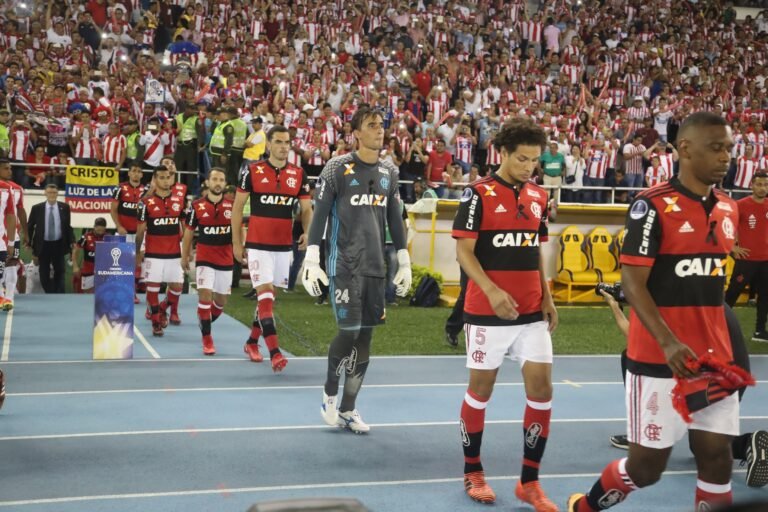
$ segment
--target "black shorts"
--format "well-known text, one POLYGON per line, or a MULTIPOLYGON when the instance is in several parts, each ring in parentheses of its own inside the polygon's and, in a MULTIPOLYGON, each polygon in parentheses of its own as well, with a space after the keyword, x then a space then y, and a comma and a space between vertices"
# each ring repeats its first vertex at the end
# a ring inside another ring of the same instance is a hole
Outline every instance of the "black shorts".
POLYGON ((362 327, 372 327, 385 323, 385 278, 362 276, 357 274, 345 273, 331 277, 329 291, 329 296, 339 328, 344 329, 358 329, 362 327))

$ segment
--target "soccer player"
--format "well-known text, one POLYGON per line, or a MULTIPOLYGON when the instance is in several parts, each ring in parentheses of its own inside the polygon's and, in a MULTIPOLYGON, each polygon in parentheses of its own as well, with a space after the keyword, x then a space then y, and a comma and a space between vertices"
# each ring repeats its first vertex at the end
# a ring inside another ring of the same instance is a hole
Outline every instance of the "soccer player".
MULTIPOLYGON (((142 258, 146 259, 145 272, 145 279, 147 283, 147 302, 150 308, 153 336, 163 336, 168 321, 167 310, 160 305, 158 296, 161 283, 167 283, 167 291, 166 304, 173 306, 178 304, 183 285, 183 272, 180 260, 181 220, 184 213, 183 200, 177 196, 170 194, 174 177, 170 170, 160 164, 153 172, 154 193, 142 199, 138 209, 138 222, 136 238, 136 245, 140 248, 146 234, 145 254, 137 253, 137 265, 141 265, 142 258)), ((181 319, 171 317, 171 323, 178 325, 181 319)))
MULTIPOLYGON (((135 241, 138 222, 137 218, 138 206, 141 199, 147 192, 147 187, 141 183, 143 174, 140 162, 133 160, 130 165, 128 173, 128 181, 121 183, 115 190, 110 213, 118 234, 126 236, 127 241, 135 241)), ((140 265, 135 268, 135 288, 137 288, 142 277, 142 270, 140 265)), ((138 296, 134 294, 134 303, 139 304, 138 296)), ((136 246, 137 253, 141 251, 141 246, 136 246)))
POLYGON ((382 114, 362 105, 354 115, 351 122, 354 135, 360 145, 355 152, 331 159, 321 172, 302 276, 303 285, 310 295, 315 297, 321 294, 321 283, 328 285, 330 276, 330 296, 339 330, 329 348, 327 373, 321 409, 322 417, 328 425, 344 427, 356 433, 367 433, 370 429, 354 406, 368 367, 373 328, 384 322, 386 267, 384 254, 385 228, 389 227, 393 244, 397 251, 398 267, 394 280, 398 296, 405 296, 410 288, 412 277, 399 196, 398 169, 390 163, 379 159, 384 133, 382 114), (327 223, 329 227, 327 238, 327 276, 320 266, 320 245, 327 223), (337 408, 337 395, 341 374, 346 373, 342 398, 337 408))
MULTIPOLYGON (((734 437, 731 446, 734 459, 742 460, 747 466, 746 482, 749 487, 762 487, 768 484, 768 430, 758 430, 734 437)), ((728 331, 728 335, 734 355, 734 364, 750 372, 749 358, 738 318, 730 307, 725 307, 725 317, 728 331)), ((612 311, 616 323, 625 339, 629 336, 629 322, 623 313, 621 305, 609 294, 601 289, 602 294, 612 311)), ((612 435, 610 441, 613 446, 620 449, 628 449, 627 435, 612 435)), ((623 351, 621 359, 622 363, 622 378, 626 378, 627 351, 623 351)))
POLYGON ((233 202, 223 197, 223 193, 226 186, 226 171, 218 166, 210 170, 207 180, 207 195, 193 202, 188 212, 183 240, 181 265, 184 270, 188 272, 193 235, 197 228, 199 232, 196 250, 196 278, 198 294, 198 317, 202 336, 203 354, 208 355, 215 355, 215 347, 211 331, 211 325, 222 313, 231 290, 233 257, 231 221, 233 202))
MULTIPOLYGON (((20 264, 20 253, 22 242, 24 236, 24 244, 27 245, 27 214, 24 208, 23 199, 23 188, 12 180, 13 174, 8 160, 0 158, 0 188, 8 189, 15 209, 16 217, 14 243, 8 247, 8 254, 3 281, 5 291, 0 300, 0 310, 9 311, 14 308, 14 295, 16 290, 18 277, 18 268, 20 264)), ((0 286, 1 294, 3 286, 0 286)))
MULTIPOLYGON (((245 246, 250 277, 257 294, 257 303, 250 336, 243 349, 252 362, 262 362, 263 358, 258 349, 258 338, 263 335, 268 348, 273 372, 281 372, 288 362, 280 351, 273 314, 274 292, 275 287, 287 288, 292 258, 292 216, 293 206, 298 200, 301 210, 301 219, 305 234, 308 230, 312 214, 309 183, 303 169, 286 162, 292 142, 287 128, 279 125, 270 129, 267 138, 269 157, 265 160, 251 163, 242 170, 233 208, 232 223, 232 238, 234 258, 238 261, 243 261, 243 246, 241 231, 244 205, 250 198, 250 212, 245 246)), ((306 243, 304 234, 299 241, 301 247, 306 243)))
POLYGON ((695 499, 696 510, 707 510, 732 502, 731 485, 732 458, 731 437, 739 434, 739 401, 735 392, 693 413, 693 421, 688 425, 674 408, 670 392, 677 382, 672 378, 688 379, 696 376, 686 363, 706 353, 726 363, 733 360, 723 306, 726 258, 735 244, 738 207, 734 200, 712 188, 727 174, 733 142, 731 131, 722 117, 708 112, 698 112, 686 117, 678 132, 679 176, 638 195, 628 213, 626 235, 622 249, 622 284, 629 303, 632 307, 628 342, 627 403, 629 448, 628 457, 611 462, 587 494, 573 494, 568 501, 568 512, 589 512, 607 509, 622 502, 631 492, 658 482, 665 468, 674 444, 688 432, 698 471, 695 499))
POLYGON ((491 396, 498 371, 506 354, 520 362, 527 400, 523 421, 523 466, 515 493, 519 499, 530 504, 538 511, 556 511, 557 507, 547 498, 539 483, 539 468, 549 433, 552 401, 551 372, 553 357, 550 333, 557 327, 558 317, 546 280, 540 244, 547 240, 547 191, 530 181, 547 141, 546 132, 530 120, 513 120, 504 125, 493 139, 493 146, 500 151, 502 162, 498 171, 465 189, 454 223, 452 235, 457 239, 457 259, 469 279, 465 295, 464 318, 466 322, 467 356, 469 384, 461 410, 461 432, 464 449, 464 481, 467 494, 474 500, 484 503, 493 503, 496 495, 486 482, 480 456, 486 406, 491 396))
POLYGON ((94 289, 95 254, 97 242, 102 241, 106 233, 107 223, 104 217, 99 217, 94 220, 94 225, 93 229, 83 234, 79 241, 75 245, 71 254, 72 272, 76 279, 79 277, 80 281, 80 289, 85 293, 93 293, 94 289), (82 268, 80 265, 80 254, 81 250, 83 254, 82 261, 82 268))
POLYGON ((737 228, 737 244, 733 250, 736 261, 725 297, 726 303, 732 307, 747 284, 757 293, 756 327, 751 341, 768 342, 768 332, 766 332, 766 322, 768 318, 768 200, 768 174, 760 172, 753 176, 751 184, 752 195, 739 200, 739 222, 737 228))

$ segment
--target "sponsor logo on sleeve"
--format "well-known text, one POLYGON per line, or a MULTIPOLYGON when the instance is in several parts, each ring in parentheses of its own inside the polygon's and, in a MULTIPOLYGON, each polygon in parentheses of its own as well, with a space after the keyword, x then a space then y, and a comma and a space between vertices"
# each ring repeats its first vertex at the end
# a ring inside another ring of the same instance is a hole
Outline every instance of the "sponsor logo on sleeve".
POLYGON ((648 203, 643 199, 638 199, 633 205, 630 211, 630 218, 634 220, 638 220, 644 217, 648 213, 649 209, 648 203))

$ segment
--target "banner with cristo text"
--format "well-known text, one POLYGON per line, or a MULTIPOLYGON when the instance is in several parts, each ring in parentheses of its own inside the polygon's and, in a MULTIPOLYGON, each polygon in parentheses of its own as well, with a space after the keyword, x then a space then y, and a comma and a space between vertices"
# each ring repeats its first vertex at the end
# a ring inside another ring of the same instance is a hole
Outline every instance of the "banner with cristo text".
POLYGON ((105 167, 71 165, 66 168, 66 184, 65 191, 66 201, 70 206, 72 213, 108 213, 111 208, 111 200, 115 190, 119 183, 119 172, 113 168, 105 167))
POLYGON ((126 242, 124 237, 114 237, 109 241, 97 242, 95 253, 93 359, 133 359, 134 289, 135 244, 126 242), (117 238, 121 241, 111 241, 117 238))

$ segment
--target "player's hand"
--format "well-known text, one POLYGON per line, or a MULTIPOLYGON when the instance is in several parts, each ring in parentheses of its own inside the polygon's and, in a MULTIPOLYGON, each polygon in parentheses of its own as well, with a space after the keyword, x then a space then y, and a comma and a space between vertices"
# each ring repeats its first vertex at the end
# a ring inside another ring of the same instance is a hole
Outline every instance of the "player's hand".
POLYGON ((743 247, 738 246, 734 246, 732 250, 732 253, 736 259, 741 259, 745 258, 749 255, 750 251, 750 250, 743 247))
POLYGON ((612 309, 617 306, 618 306, 618 302, 608 293, 605 290, 601 289, 599 291, 601 295, 602 295, 606 302, 611 308, 612 309))
POLYGON ((238 262, 242 264, 244 255, 244 250, 243 246, 238 244, 239 245, 233 245, 233 258, 238 262))
POLYGON ((122 226, 118 226, 117 229, 117 233, 120 235, 125 235, 127 234, 127 230, 122 226))
POLYGON ((558 313, 556 309, 555 305, 551 298, 543 301, 542 304, 542 311, 544 320, 548 322, 548 330, 551 334, 556 329, 559 323, 558 313))
POLYGON ((299 236, 298 241, 298 249, 301 250, 306 250, 307 246, 307 237, 306 233, 303 233, 299 236))
POLYGON ((487 295, 489 302, 496 315, 500 318, 507 320, 515 320, 518 318, 519 314, 516 309, 518 305, 514 299, 505 291, 495 286, 494 289, 489 293, 487 295))
POLYGON ((401 249, 397 251, 398 269, 392 283, 396 286, 396 294, 401 297, 405 297, 410 290, 412 282, 412 273, 410 257, 407 249, 401 249))
POLYGON ((661 346, 664 353, 667 364, 675 375, 682 378, 691 378, 696 376, 696 373, 691 370, 686 366, 686 362, 691 359, 696 360, 697 356, 690 347, 676 340, 672 341, 661 346))
POLYGON ((182 256, 181 261, 181 266, 184 271, 187 272, 190 270, 189 258, 186 256, 182 256))
POLYGON ((309 295, 313 297, 317 297, 321 295, 322 291, 320 284, 321 283, 327 286, 329 282, 327 275, 320 266, 319 245, 311 245, 307 247, 304 263, 304 267, 302 271, 302 284, 309 295))

